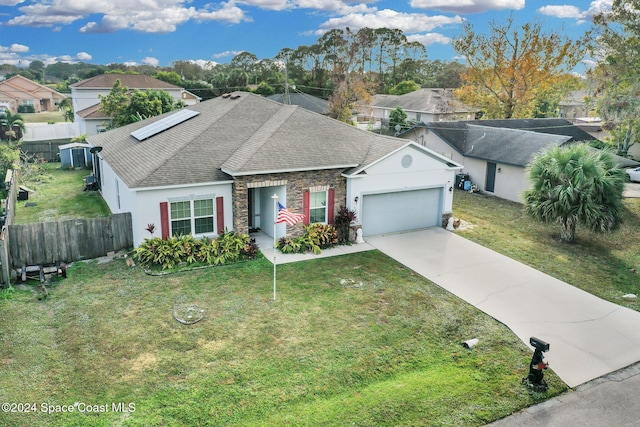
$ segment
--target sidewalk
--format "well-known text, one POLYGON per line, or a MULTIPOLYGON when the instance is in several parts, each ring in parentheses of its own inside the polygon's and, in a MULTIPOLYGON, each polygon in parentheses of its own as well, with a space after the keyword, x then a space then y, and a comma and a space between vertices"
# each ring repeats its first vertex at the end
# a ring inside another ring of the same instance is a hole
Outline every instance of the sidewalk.
POLYGON ((637 402, 637 394, 640 389, 640 364, 636 364, 629 367, 584 384, 560 396, 530 407, 512 415, 487 425, 493 427, 559 427, 582 426, 640 426, 640 406, 637 402))

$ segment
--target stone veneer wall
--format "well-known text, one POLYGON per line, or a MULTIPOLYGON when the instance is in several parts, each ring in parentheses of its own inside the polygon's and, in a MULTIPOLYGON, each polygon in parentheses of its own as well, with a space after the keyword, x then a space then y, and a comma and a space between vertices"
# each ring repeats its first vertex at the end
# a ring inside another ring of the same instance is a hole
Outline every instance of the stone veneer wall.
MULTIPOLYGON (((247 176, 234 178, 233 191, 233 208, 234 216, 233 221, 234 231, 241 233, 248 233, 248 189, 252 186, 268 186, 259 184, 272 182, 276 185, 286 185, 287 200, 283 203, 291 212, 303 213, 303 192, 315 187, 321 187, 326 186, 335 190, 335 197, 334 212, 338 211, 341 206, 346 206, 346 178, 341 175, 343 169, 324 170, 247 176)), ((293 226, 287 225, 287 234, 298 236, 303 233, 303 223, 301 222, 293 226)))

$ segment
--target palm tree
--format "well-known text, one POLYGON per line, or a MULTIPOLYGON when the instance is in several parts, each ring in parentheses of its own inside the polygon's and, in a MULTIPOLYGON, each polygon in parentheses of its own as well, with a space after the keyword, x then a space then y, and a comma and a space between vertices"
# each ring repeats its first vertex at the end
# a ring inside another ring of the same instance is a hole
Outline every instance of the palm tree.
POLYGON ((569 243, 574 241, 576 225, 581 224, 597 232, 608 232, 616 230, 621 222, 623 210, 622 197, 624 186, 624 172, 616 167, 612 154, 607 151, 594 149, 582 144, 574 144, 567 147, 557 147, 544 151, 534 158, 528 170, 532 187, 524 192, 525 210, 529 216, 547 223, 556 222, 561 224, 561 241, 569 243))
POLYGON ((9 142, 11 142, 12 138, 16 138, 18 134, 17 130, 19 129, 21 131, 21 135, 26 131, 26 127, 23 119, 20 114, 12 114, 10 110, 6 110, 2 113, 0 113, 0 128, 4 131, 4 135, 8 138, 9 142))

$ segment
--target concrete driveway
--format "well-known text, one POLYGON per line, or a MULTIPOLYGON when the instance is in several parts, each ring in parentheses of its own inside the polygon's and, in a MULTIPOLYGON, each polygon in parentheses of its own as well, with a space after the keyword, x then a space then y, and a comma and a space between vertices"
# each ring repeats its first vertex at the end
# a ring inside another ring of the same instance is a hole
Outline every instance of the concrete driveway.
POLYGON ((527 345, 532 335, 550 343, 550 351, 545 355, 545 359, 562 380, 572 388, 640 361, 640 313, 603 300, 518 262, 492 251, 441 228, 434 228, 415 232, 369 237, 366 242, 376 248, 505 324, 527 345))
POLYGON ((624 197, 629 198, 640 198, 640 183, 627 183, 625 184, 624 193, 624 197))

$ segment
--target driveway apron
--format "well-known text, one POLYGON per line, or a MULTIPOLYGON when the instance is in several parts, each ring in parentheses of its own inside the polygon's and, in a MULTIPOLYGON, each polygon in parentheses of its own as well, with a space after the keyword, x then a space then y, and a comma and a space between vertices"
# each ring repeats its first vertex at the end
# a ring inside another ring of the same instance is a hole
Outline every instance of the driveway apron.
POLYGON ((508 326, 528 346, 530 337, 534 336, 550 343, 550 350, 545 355, 545 360, 559 377, 572 388, 640 361, 640 313, 603 300, 568 284, 441 228, 434 228, 414 232, 368 237, 367 243, 508 326))

